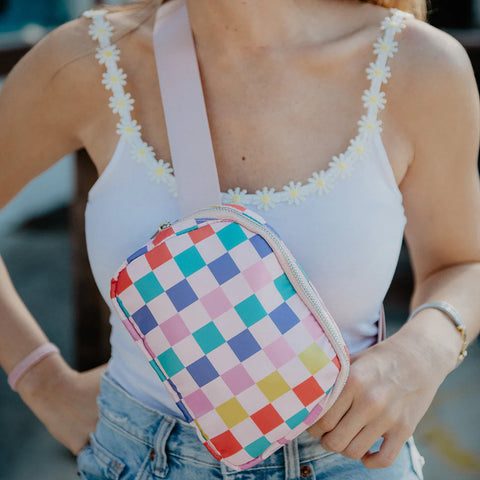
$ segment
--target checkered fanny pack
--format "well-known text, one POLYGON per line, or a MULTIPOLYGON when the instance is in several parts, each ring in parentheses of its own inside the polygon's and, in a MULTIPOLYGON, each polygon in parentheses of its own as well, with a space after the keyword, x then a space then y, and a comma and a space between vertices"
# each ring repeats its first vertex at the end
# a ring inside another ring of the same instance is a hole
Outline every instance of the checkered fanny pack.
POLYGON ((188 422, 194 426, 201 441, 214 457, 235 469, 249 468, 264 459, 312 425, 332 405, 344 386, 349 370, 348 352, 338 328, 306 274, 274 229, 259 215, 238 205, 219 205, 201 209, 174 222, 164 224, 150 240, 124 262, 111 281, 111 299, 122 321, 188 422))
POLYGON ((164 223, 157 232, 123 263, 113 276, 111 283, 111 297, 114 307, 128 331, 188 422, 194 426, 201 441, 214 457, 236 470, 246 469, 261 461, 304 431, 325 413, 341 392, 348 376, 349 358, 347 349, 338 328, 306 274, 275 230, 260 215, 237 204, 223 206, 198 66, 186 2, 169 2, 158 9, 154 29, 154 48, 177 191, 180 214, 175 221, 164 223))

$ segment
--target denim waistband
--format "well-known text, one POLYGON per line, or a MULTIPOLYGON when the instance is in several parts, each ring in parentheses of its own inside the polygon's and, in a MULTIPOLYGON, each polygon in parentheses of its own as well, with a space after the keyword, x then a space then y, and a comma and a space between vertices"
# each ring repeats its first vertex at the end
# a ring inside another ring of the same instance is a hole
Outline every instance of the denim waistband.
MULTIPOLYGON (((101 393, 97 398, 100 420, 111 428, 132 440, 146 445, 155 451, 156 459, 155 471, 160 472, 166 469, 168 452, 181 452, 183 458, 189 458, 193 461, 219 469, 223 476, 228 478, 229 474, 235 474, 234 470, 216 460, 201 443, 195 428, 185 421, 162 413, 144 404, 130 394, 110 376, 107 370, 102 373, 101 382, 101 393)), ((301 461, 307 461, 331 454, 321 447, 318 440, 304 432, 298 437, 284 446, 261 463, 258 467, 263 469, 285 467, 285 479, 299 479, 299 465, 301 461)))

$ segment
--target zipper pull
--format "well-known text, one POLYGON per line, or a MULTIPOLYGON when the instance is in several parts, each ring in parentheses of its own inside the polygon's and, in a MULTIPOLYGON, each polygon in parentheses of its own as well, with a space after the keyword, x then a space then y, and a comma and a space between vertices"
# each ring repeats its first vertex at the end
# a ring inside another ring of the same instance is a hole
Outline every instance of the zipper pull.
POLYGON ((159 231, 164 230, 170 227, 171 225, 171 223, 167 221, 167 222, 162 223, 159 227, 159 231))

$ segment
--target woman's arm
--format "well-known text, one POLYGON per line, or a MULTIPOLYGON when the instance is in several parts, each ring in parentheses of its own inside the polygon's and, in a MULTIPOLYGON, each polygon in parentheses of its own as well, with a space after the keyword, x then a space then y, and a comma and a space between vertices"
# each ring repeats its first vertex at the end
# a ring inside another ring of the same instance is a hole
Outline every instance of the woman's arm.
MULTIPOLYGON (((396 87, 399 102, 390 102, 390 108, 397 108, 403 117, 400 122, 412 140, 414 155, 401 185, 407 222, 405 236, 413 268, 415 285, 410 307, 411 311, 425 302, 442 300, 452 304, 461 314, 465 322, 470 343, 480 332, 480 185, 477 165, 480 129, 479 96, 470 61, 463 47, 449 35, 414 19, 409 24, 399 50, 401 61, 391 69, 397 68, 396 87)), ((428 408, 438 388, 455 365, 462 346, 462 337, 444 313, 435 309, 425 309, 417 314, 395 334, 378 344, 352 357, 351 374, 344 390, 336 403, 309 431, 313 436, 322 436, 321 444, 328 450, 339 452, 350 458, 359 459, 369 468, 390 467, 428 408), (384 440, 378 453, 369 454, 369 449, 382 436, 384 440)))
MULTIPOLYGON (((88 63, 94 55, 80 58, 92 45, 89 39, 86 20, 80 19, 66 23, 49 34, 21 59, 7 77, 0 91, 0 146, 0 208, 4 207, 28 182, 66 155, 82 147, 82 135, 91 123, 91 91, 88 87, 88 63)), ((61 355, 56 354, 47 356, 25 373, 18 381, 17 390, 23 399, 55 437, 76 453, 87 441, 88 433, 94 429, 97 416, 95 399, 100 387, 100 374, 104 366, 81 374, 70 368, 61 355)), ((3 262, 0 257, 0 364, 8 375, 15 365, 37 347, 49 340, 21 300, 13 285, 3 262)))

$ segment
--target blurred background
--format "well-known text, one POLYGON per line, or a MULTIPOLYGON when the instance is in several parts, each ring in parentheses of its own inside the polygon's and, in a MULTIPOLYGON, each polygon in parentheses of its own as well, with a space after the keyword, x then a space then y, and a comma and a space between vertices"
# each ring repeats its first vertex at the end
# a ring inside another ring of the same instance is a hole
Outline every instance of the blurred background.
MULTIPOLYGON (((66 360, 78 370, 84 370, 105 362, 109 356, 108 338, 109 330, 105 309, 93 283, 86 256, 83 228, 83 217, 86 195, 97 174, 84 150, 66 157, 32 182, 0 212, 0 251, 20 295, 51 341, 57 344, 66 360), (30 275, 43 270, 45 275, 30 275), (82 290, 82 299, 75 294, 82 290)), ((426 460, 424 470, 426 480, 480 480, 480 414, 478 408, 480 389, 479 373, 480 350, 478 341, 472 344, 462 367, 449 375, 417 430, 416 436, 417 446, 426 460)), ((8 386, 4 372, 0 371, 0 479, 17 480, 66 480, 76 478, 75 457, 51 436, 16 394, 8 386)), ((0 83, 17 61, 51 29, 77 16, 94 4, 93 0, 0 0, 0 83)), ((468 51, 478 80, 480 76, 480 0, 433 0, 428 22, 447 31, 459 39, 468 51)), ((412 280, 407 251, 403 246, 397 270, 385 303, 389 335, 400 327, 408 315, 408 304, 412 289, 412 280)))

